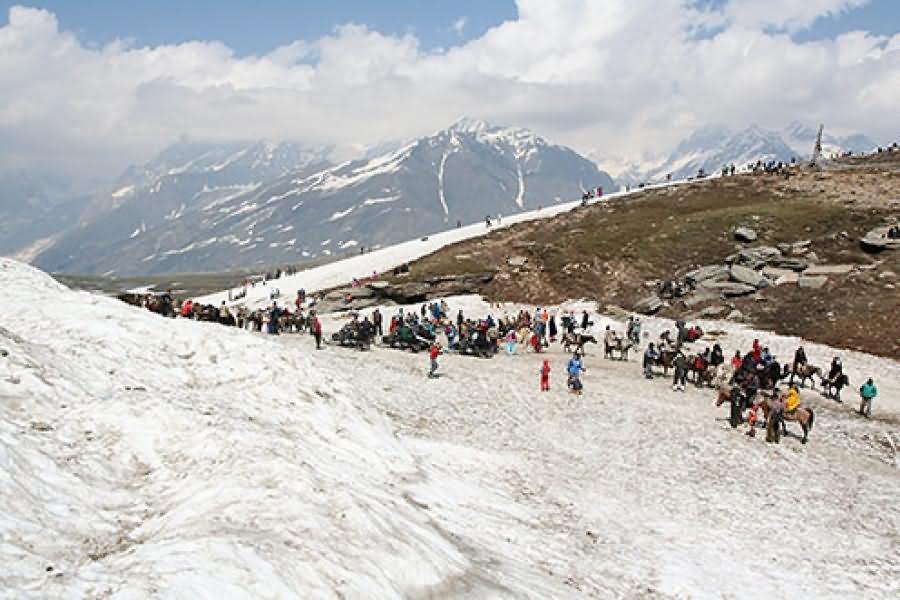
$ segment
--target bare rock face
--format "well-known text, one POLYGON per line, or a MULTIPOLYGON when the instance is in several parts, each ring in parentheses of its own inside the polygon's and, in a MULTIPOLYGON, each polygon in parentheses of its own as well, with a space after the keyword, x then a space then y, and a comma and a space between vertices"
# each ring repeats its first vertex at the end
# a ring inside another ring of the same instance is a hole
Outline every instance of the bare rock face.
POLYGON ((715 291, 725 297, 734 297, 747 295, 755 293, 758 289, 753 286, 737 282, 707 282, 703 284, 704 288, 715 291))
POLYGON ((805 276, 827 275, 844 275, 850 273, 855 266, 847 264, 842 265, 820 265, 810 266, 804 273, 805 276))
POLYGON ((638 313, 649 315, 654 314, 662 308, 663 304, 662 300, 655 295, 646 297, 640 300, 633 306, 633 310, 638 313))
POLYGON ((690 284, 695 285, 708 280, 721 280, 727 278, 729 274, 729 270, 727 266, 721 265, 707 265, 691 271, 685 275, 685 280, 690 284))
POLYGON ((756 232, 752 229, 745 227, 740 227, 734 230, 735 239, 741 242, 745 242, 747 243, 756 241, 758 237, 756 232))
POLYGON ((523 256, 511 256, 507 258, 507 264, 513 267, 520 267, 525 266, 528 262, 528 258, 523 256))
POLYGON ((748 285, 756 289, 768 287, 769 283, 768 279, 762 274, 750 268, 739 265, 732 265, 729 274, 732 281, 748 285))
POLYGON ((809 276, 803 275, 798 280, 798 284, 800 288, 815 289, 819 289, 825 286, 828 282, 828 278, 824 276, 809 276))

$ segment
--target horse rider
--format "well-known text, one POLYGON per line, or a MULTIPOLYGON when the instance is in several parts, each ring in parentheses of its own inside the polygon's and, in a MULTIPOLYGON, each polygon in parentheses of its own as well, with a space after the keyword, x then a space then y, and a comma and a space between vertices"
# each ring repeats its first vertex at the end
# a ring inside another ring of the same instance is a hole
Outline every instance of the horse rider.
POLYGON ((712 352, 709 359, 709 364, 715 367, 717 367, 725 362, 723 350, 717 342, 712 348, 712 352))
POLYGON ((798 373, 798 369, 799 369, 801 365, 805 367, 808 363, 804 348, 800 345, 795 352, 790 381, 790 384, 793 384, 794 375, 798 373))
POLYGON ((659 341, 659 351, 661 352, 669 350, 673 345, 673 344, 669 330, 665 330, 660 336, 659 341))
POLYGON ((617 334, 613 331, 609 325, 607 325, 604 337, 604 354, 607 358, 611 358, 613 349, 617 343, 617 334))
POLYGON ((872 378, 869 378, 864 385, 860 387, 861 404, 860 405, 859 413, 867 418, 871 416, 872 403, 877 394, 877 389, 872 378))
POLYGON ((643 356, 643 366, 644 374, 647 379, 653 379, 652 369, 652 365, 658 360, 660 356, 655 347, 653 342, 650 342, 643 356))
POLYGON ((800 397, 798 389, 795 385, 791 384, 785 398, 784 406, 785 408, 785 413, 794 413, 800 405, 800 397))
POLYGON ((827 379, 828 382, 833 383, 837 381, 843 373, 841 359, 838 357, 834 357, 832 361, 827 379))

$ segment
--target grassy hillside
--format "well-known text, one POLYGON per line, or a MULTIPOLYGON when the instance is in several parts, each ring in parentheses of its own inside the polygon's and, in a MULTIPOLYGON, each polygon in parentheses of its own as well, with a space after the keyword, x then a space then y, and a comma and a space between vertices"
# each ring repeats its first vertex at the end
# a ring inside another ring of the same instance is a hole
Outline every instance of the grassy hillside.
MULTIPOLYGON (((582 297, 628 308, 647 294, 652 281, 677 277, 698 266, 719 263, 742 247, 808 241, 820 264, 857 264, 867 268, 831 278, 824 288, 815 290, 789 285, 770 288, 752 297, 728 300, 728 308, 740 310, 748 322, 786 334, 795 334, 842 347, 853 347, 900 358, 900 321, 895 314, 900 298, 891 274, 900 272, 900 252, 871 255, 862 250, 857 240, 868 230, 900 215, 900 155, 896 154, 831 165, 826 171, 802 170, 788 180, 779 176, 745 175, 644 192, 584 208, 545 221, 522 224, 443 249, 412 264, 410 275, 396 283, 423 281, 436 277, 493 272, 495 277, 480 290, 492 300, 540 303, 582 297), (738 244, 732 233, 736 226, 751 226, 760 236, 755 244, 738 244)), ((676 300, 662 310, 663 315, 691 317, 710 304, 723 304, 719 299, 688 308, 676 300)))

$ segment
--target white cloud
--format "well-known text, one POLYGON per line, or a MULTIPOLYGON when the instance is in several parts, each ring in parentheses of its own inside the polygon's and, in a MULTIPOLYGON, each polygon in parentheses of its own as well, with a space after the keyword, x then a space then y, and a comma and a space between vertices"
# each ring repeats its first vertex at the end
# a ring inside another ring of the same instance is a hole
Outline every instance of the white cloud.
POLYGON ((455 20, 451 26, 451 28, 458 36, 462 36, 464 32, 467 22, 467 17, 463 16, 455 20))
POLYGON ((51 166, 111 177, 128 163, 142 161, 183 134, 202 139, 294 138, 333 145, 344 152, 384 140, 404 139, 439 129, 462 114, 533 128, 552 139, 584 151, 624 155, 664 149, 698 125, 711 121, 779 126, 796 117, 825 122, 828 127, 861 130, 883 140, 900 134, 900 112, 893 106, 900 94, 900 33, 890 39, 853 31, 832 40, 798 43, 788 33, 808 25, 816 18, 860 4, 860 0, 732 0, 716 11, 690 7, 682 0, 558 0, 518 0, 518 18, 493 28, 479 38, 442 51, 423 51, 414 35, 388 36, 351 23, 318 40, 300 40, 263 56, 239 57, 221 43, 204 41, 140 48, 121 41, 96 50, 61 28, 50 12, 17 7, 10 11, 9 24, 0 29, 0 167, 51 166))

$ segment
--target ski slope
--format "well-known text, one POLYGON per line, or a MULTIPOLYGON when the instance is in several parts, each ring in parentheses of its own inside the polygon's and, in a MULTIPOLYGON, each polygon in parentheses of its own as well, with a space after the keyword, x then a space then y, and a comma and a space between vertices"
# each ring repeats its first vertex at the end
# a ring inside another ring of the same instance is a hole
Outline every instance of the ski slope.
MULTIPOLYGON (((269 295, 273 288, 281 290, 282 296, 291 299, 301 287, 309 293, 350 284, 354 278, 362 279, 389 271, 398 266, 425 256, 452 244, 488 234, 492 231, 520 223, 550 218, 577 208, 581 205, 581 200, 550 205, 537 210, 524 212, 502 217, 502 223, 498 224, 495 219, 490 229, 483 222, 452 229, 315 267, 268 282, 268 286, 258 286, 247 289, 247 296, 238 301, 228 302, 228 290, 196 298, 196 302, 218 306, 223 302, 231 306, 246 306, 251 309, 260 308, 270 305, 269 295)), ((689 184, 685 180, 652 186, 645 186, 644 190, 623 191, 607 194, 601 199, 592 199, 589 204, 601 202, 654 188, 689 184)))
MULTIPOLYGON (((818 415, 808 446, 791 437, 774 446, 729 428, 709 389, 672 394, 667 381, 641 379, 637 361, 605 361, 589 346, 584 396, 572 397, 563 390, 565 357, 557 346, 550 350, 552 392, 537 393, 540 358, 530 354, 484 360, 448 355, 440 358, 442 378, 427 380, 427 357, 378 348, 367 354, 331 347, 316 353, 308 336, 268 336, 187 320, 166 320, 107 298, 69 290, 29 266, 0 258, 0 350, 0 522, 0 596, 9 598, 142 597, 238 598, 659 598, 896 597, 900 590, 900 475, 896 450, 900 417, 900 362, 841 351, 855 388, 865 374, 875 375, 880 391, 872 421, 855 416, 852 388, 843 406, 803 391, 818 415)), ((759 336, 782 357, 798 342, 723 323, 718 340, 728 353, 759 336)), ((451 308, 482 315, 491 308, 477 297, 449 298, 451 308)), ((811 362, 821 365, 837 351, 806 343, 811 362)), ((649 318, 644 325, 653 337, 668 323, 649 318)), ((339 316, 325 316, 326 332, 339 325, 339 316)), ((594 314, 597 331, 614 322, 594 314)))

